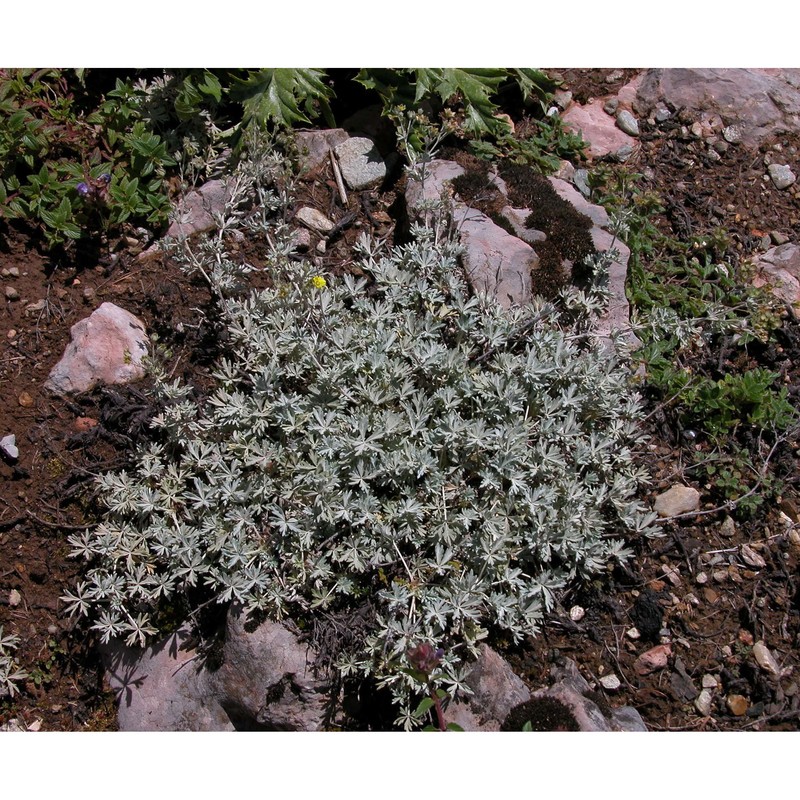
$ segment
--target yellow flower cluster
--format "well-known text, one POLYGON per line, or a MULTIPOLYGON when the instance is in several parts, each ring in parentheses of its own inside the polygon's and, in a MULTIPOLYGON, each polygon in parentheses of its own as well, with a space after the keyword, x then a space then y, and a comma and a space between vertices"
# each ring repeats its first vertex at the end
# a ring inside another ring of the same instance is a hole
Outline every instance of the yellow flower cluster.
POLYGON ((327 284, 325 279, 322 276, 316 275, 311 278, 310 282, 313 287, 317 289, 321 289, 325 288, 327 284))

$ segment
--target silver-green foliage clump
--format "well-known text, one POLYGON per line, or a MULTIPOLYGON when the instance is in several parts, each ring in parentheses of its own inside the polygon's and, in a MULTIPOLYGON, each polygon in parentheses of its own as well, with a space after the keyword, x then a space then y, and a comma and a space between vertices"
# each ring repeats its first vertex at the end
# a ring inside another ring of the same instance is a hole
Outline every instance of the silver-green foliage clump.
POLYGON ((384 252, 363 238, 356 253, 366 278, 320 276, 309 264, 292 262, 276 239, 271 267, 275 286, 240 298, 218 294, 229 334, 229 351, 214 373, 219 386, 200 408, 178 384, 161 384, 170 402, 154 422, 161 439, 140 455, 135 472, 106 475, 101 483, 108 514, 103 526, 72 539, 76 552, 92 561, 86 579, 69 598, 73 610, 92 615, 103 638, 123 636, 133 645, 155 632, 152 615, 159 604, 200 586, 217 600, 307 621, 317 613, 372 605, 378 610, 374 630, 358 651, 341 654, 341 672, 373 674, 392 686, 397 698, 407 700, 416 680, 406 669, 408 649, 424 641, 445 649, 439 681, 452 692, 462 685, 463 666, 490 624, 518 639, 534 633, 560 588, 625 555, 624 534, 651 531, 652 517, 634 497, 643 476, 632 457, 640 411, 625 369, 613 355, 559 324, 558 311, 541 303, 507 312, 491 300, 470 295, 458 265, 458 245, 440 229, 417 227, 410 244, 384 252))
POLYGON ((19 637, 11 634, 4 635, 3 626, 0 626, 0 698, 7 696, 13 697, 18 690, 15 683, 29 677, 28 673, 18 667, 14 660, 13 655, 19 643, 19 637))

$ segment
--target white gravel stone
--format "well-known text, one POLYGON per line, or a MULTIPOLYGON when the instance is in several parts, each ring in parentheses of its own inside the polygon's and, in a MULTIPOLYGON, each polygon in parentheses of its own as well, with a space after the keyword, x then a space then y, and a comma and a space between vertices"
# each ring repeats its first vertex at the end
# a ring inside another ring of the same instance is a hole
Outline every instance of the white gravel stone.
POLYGON ((780 190, 786 189, 796 182, 796 176, 788 165, 774 164, 770 164, 768 168, 768 172, 771 179, 775 186, 780 190))
POLYGON ((715 689, 718 687, 718 683, 717 678, 713 675, 708 673, 703 675, 702 680, 702 687, 705 689, 715 689))
POLYGON ((730 144, 740 143, 742 136, 741 127, 736 125, 732 125, 725 127, 722 131, 722 133, 724 140, 730 144))
POLYGON ((569 615, 572 621, 578 622, 584 618, 585 614, 585 610, 582 606, 575 605, 569 610, 569 615))
POLYGON ((619 678, 615 674, 611 673, 600 678, 599 682, 607 691, 614 691, 620 688, 621 682, 619 678))
POLYGON ((19 451, 16 446, 14 433, 0 439, 0 448, 5 452, 7 456, 13 459, 17 459, 19 455, 19 451))
POLYGON ((760 667, 767 672, 777 677, 781 677, 781 671, 779 665, 763 641, 758 641, 753 646, 753 656, 760 667))
POLYGON ((709 716, 710 714, 713 697, 711 692, 708 688, 704 688, 697 697, 694 702, 695 707, 702 716, 709 716))
POLYGON ((20 605, 22 599, 20 594, 17 589, 12 589, 9 593, 8 604, 12 607, 16 607, 20 605))

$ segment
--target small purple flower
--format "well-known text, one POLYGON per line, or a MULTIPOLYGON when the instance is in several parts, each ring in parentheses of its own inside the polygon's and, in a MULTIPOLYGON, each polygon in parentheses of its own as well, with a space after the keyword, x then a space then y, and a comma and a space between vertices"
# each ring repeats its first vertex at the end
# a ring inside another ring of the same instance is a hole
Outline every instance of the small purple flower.
POLYGON ((77 183, 76 190, 77 192, 84 197, 89 195, 91 190, 87 184, 83 182, 77 183))
POLYGON ((444 650, 440 648, 434 648, 430 643, 422 643, 416 647, 408 650, 407 655, 409 661, 414 668, 425 674, 430 674, 440 663, 441 659, 444 654, 444 650))
POLYGON ((104 173, 100 175, 98 180, 101 181, 106 184, 110 184, 111 180, 111 175, 107 173, 104 173))

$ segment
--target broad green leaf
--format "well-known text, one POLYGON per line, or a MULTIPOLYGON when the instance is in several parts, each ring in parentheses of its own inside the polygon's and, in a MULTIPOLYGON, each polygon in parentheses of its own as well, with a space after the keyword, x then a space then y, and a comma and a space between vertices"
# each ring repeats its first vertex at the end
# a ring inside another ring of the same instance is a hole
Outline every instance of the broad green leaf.
POLYGON ((478 135, 501 132, 508 128, 507 124, 495 117, 498 106, 489 99, 498 89, 507 76, 506 69, 470 69, 448 68, 438 69, 421 68, 416 70, 417 80, 416 101, 420 102, 427 94, 436 94, 445 104, 459 96, 464 101, 467 116, 466 127, 469 132, 478 135))
POLYGON ((323 83, 324 71, 307 68, 294 69, 280 68, 278 69, 264 69, 250 73, 246 80, 237 80, 231 91, 232 98, 243 103, 245 123, 254 120, 263 125, 272 122, 282 126, 289 127, 296 122, 310 123, 307 113, 311 113, 316 101, 327 106, 327 101, 333 96, 330 88, 323 83))

